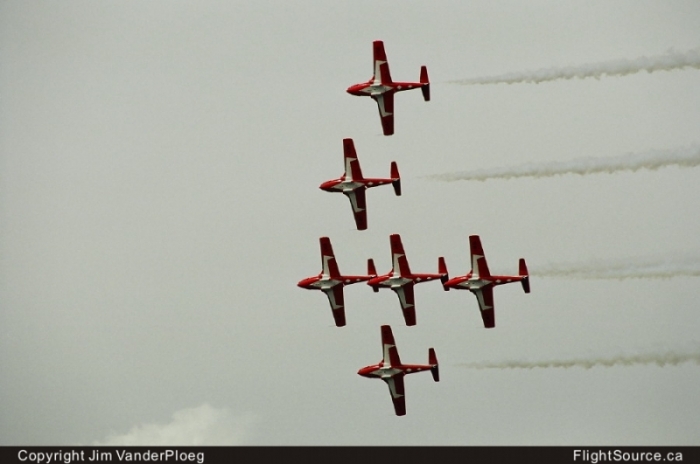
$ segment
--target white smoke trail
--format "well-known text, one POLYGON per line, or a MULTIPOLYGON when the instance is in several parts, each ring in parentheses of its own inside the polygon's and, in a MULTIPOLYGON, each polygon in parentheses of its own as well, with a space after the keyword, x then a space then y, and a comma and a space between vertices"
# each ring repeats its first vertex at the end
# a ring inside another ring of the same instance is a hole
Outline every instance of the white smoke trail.
POLYGON ((546 368, 562 368, 579 367, 587 369, 597 366, 611 367, 616 366, 649 365, 653 364, 663 367, 671 365, 674 366, 689 362, 700 364, 700 352, 684 353, 669 353, 653 353, 627 356, 580 358, 576 358, 567 360, 521 361, 514 360, 497 362, 477 362, 456 364, 457 366, 475 369, 523 369, 546 368))
POLYGON ((472 78, 452 81, 450 83, 466 85, 489 84, 537 83, 561 79, 584 78, 590 77, 599 78, 605 75, 610 76, 622 76, 643 71, 651 72, 660 71, 668 71, 685 68, 693 68, 700 69, 700 47, 683 53, 670 50, 665 54, 648 57, 641 57, 634 59, 621 59, 561 68, 549 68, 518 73, 512 73, 496 76, 472 78))
POLYGON ((676 277, 700 277, 700 256, 665 256, 656 258, 636 258, 627 260, 623 262, 600 261, 578 264, 555 264, 534 268, 529 271, 532 276, 589 279, 668 279, 676 277))
POLYGON ((642 169, 655 170, 667 166, 676 165, 682 167, 694 167, 700 165, 700 145, 693 145, 684 148, 665 150, 657 150, 640 153, 632 153, 602 158, 581 158, 568 161, 556 161, 540 163, 529 163, 511 167, 503 167, 433 175, 427 177, 434 180, 450 182, 464 180, 473 180, 484 181, 488 179, 507 179, 521 177, 541 178, 567 174, 577 174, 582 175, 600 173, 612 173, 618 171, 636 171, 642 169))

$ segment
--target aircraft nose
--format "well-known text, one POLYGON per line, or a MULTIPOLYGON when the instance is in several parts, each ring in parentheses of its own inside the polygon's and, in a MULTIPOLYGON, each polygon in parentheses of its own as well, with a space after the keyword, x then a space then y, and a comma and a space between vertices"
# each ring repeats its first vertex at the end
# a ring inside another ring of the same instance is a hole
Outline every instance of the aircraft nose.
POLYGON ((298 287, 303 288, 307 288, 308 284, 308 279, 301 279, 297 284, 298 287))
POLYGON ((328 191, 331 189, 332 185, 332 181, 326 181, 321 184, 320 185, 319 187, 321 190, 328 191))

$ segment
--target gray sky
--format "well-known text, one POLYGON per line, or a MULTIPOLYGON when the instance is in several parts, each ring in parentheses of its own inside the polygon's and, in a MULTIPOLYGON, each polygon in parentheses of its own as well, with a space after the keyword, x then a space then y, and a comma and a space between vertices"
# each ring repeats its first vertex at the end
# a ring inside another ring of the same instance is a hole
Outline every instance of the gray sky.
POLYGON ((700 47, 700 3, 693 1, 568 1, 380 2, 72 1, 60 2, 2 1, 0 12, 0 445, 59 445, 103 443, 302 445, 524 445, 529 444, 698 445, 700 367, 696 362, 579 367, 475 369, 469 363, 542 363, 580 359, 622 359, 700 353, 697 275, 615 279, 551 273, 558 265, 584 269, 633 268, 657 260, 672 268, 700 256, 699 168, 675 166, 584 175, 444 182, 430 175, 683 149, 700 143, 700 70, 693 68, 516 84, 460 85, 450 81, 684 53, 700 47), (438 283, 416 286, 418 326, 405 327, 395 294, 358 285, 346 288, 347 327, 335 328, 325 296, 297 288, 297 280, 320 272, 319 236, 330 236, 342 273, 363 273, 367 257, 373 257, 381 273, 390 269, 389 234, 400 233, 413 271, 434 272, 440 255, 454 277, 469 271, 468 235, 480 234, 492 273, 515 273, 518 257, 525 257, 533 273, 531 295, 512 284, 495 290, 497 328, 483 329, 474 297, 467 292, 443 292, 438 283), (396 96, 396 135, 384 138, 374 102, 345 94, 345 88, 372 76, 371 41, 383 39, 394 80, 418 80, 420 65, 427 65, 432 83, 432 102, 424 103, 418 91, 396 96), (342 138, 353 137, 365 175, 384 176, 395 159, 405 181, 400 199, 388 187, 368 191, 369 230, 355 231, 347 199, 320 191, 317 185, 342 173, 342 138), (441 363, 441 383, 422 373, 406 377, 407 417, 395 417, 386 385, 357 376, 357 369, 381 359, 379 325, 391 324, 403 362, 424 363, 432 345, 441 363))

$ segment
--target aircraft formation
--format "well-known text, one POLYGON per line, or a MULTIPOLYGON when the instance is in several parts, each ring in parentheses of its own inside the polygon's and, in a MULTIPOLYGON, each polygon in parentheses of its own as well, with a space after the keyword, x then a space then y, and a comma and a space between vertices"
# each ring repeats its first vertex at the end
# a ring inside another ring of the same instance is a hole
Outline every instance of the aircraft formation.
MULTIPOLYGON (((342 327, 347 324, 344 297, 344 286, 365 282, 375 292, 387 287, 396 293, 406 326, 417 326, 415 292, 414 287, 420 283, 439 280, 444 291, 466 289, 475 295, 485 329, 495 327, 495 319, 493 287, 509 283, 520 282, 525 293, 530 293, 529 276, 525 260, 521 257, 517 275, 492 275, 487 264, 479 235, 469 235, 471 269, 467 274, 450 279, 444 257, 438 257, 437 273, 412 273, 400 234, 393 234, 389 236, 391 256, 391 268, 386 274, 378 275, 372 258, 367 259, 367 275, 341 275, 329 237, 320 237, 321 269, 319 274, 300 280, 297 285, 305 289, 322 291, 328 299, 335 326, 342 327)), ((350 95, 369 96, 377 103, 383 134, 389 136, 394 134, 394 93, 420 88, 425 101, 430 101, 430 84, 426 65, 421 67, 419 82, 394 82, 391 77, 383 42, 379 40, 373 42, 373 77, 366 82, 353 85, 346 90, 350 95)), ((364 178, 352 138, 345 138, 343 142, 344 172, 339 178, 326 181, 320 185, 320 189, 329 192, 341 192, 348 197, 357 230, 368 229, 366 190, 373 187, 391 184, 397 197, 401 195, 401 180, 397 163, 391 161, 389 178, 364 178)), ((439 381, 439 365, 434 348, 428 349, 428 364, 402 364, 390 325, 381 325, 382 360, 378 363, 361 368, 357 373, 366 378, 381 378, 388 386, 396 416, 406 415, 404 377, 408 374, 430 370, 434 381, 439 381)))

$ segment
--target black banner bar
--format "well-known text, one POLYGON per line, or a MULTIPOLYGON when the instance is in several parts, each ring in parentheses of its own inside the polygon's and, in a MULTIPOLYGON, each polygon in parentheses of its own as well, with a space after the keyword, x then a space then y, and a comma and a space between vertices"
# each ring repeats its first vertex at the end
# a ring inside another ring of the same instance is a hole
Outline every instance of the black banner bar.
POLYGON ((181 446, 123 447, 108 446, 84 447, 5 446, 0 448, 0 460, 3 464, 14 463, 36 464, 107 463, 164 463, 177 464, 234 463, 282 463, 299 462, 304 464, 350 460, 357 462, 376 461, 398 463, 427 462, 446 462, 473 463, 490 462, 523 464, 527 462, 590 464, 613 463, 700 463, 700 446, 603 447, 593 446, 579 447, 541 446, 525 447, 521 446, 509 447, 486 446, 470 447, 455 446, 419 447, 382 446, 364 447, 331 447, 291 446, 269 447, 265 446, 221 447, 208 446, 202 447, 181 446))

